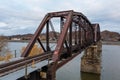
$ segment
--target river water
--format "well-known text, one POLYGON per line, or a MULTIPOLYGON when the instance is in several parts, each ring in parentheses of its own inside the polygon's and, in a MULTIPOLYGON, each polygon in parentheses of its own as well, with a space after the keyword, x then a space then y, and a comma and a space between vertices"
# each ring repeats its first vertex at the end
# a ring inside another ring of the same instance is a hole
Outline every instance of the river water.
MULTIPOLYGON (((83 54, 83 53, 78 56, 74 59, 65 65, 56 72, 56 77, 57 79, 55 80, 120 80, 120 46, 118 45, 103 45, 102 48, 102 57, 100 58, 102 58, 101 62, 102 60, 101 75, 92 74, 84 73, 80 72, 80 65, 81 57, 83 54)), ((8 43, 8 47, 9 47, 11 52, 14 54, 15 49, 17 51, 16 55, 17 53, 17 57, 19 57, 21 55, 20 52, 22 48, 22 47, 27 45, 27 43, 17 42, 10 42, 8 43)))

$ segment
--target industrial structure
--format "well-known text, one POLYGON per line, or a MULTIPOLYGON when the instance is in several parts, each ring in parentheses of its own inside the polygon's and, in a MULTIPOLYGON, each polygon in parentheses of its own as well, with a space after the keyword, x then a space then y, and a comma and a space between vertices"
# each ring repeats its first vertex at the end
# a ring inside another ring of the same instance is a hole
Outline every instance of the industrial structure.
POLYGON ((19 70, 23 68, 25 68, 25 75, 18 78, 16 79, 19 80, 56 80, 56 71, 61 67, 81 53, 83 51, 85 51, 85 53, 81 59, 81 71, 86 72, 95 73, 100 74, 100 70, 101 64, 100 66, 101 60, 101 44, 100 40, 101 38, 100 33, 100 29, 99 24, 93 24, 88 20, 86 16, 79 12, 75 12, 72 10, 67 11, 53 12, 46 14, 35 33, 22 55, 21 54, 22 59, 7 63, 3 64, 0 64, 0 77, 5 76, 19 70), (30 57, 29 56, 30 52, 37 41, 38 44, 39 43, 44 52, 42 54, 30 57), (26 67, 31 65, 32 63, 32 67, 35 67, 35 64, 43 62, 43 61, 47 61, 48 63, 44 65, 29 73, 29 76, 27 73, 27 69, 26 67), (49 32, 53 30, 56 43, 53 50, 50 45, 49 32), (43 45, 43 44, 40 38, 40 33, 41 35, 42 31, 46 33, 46 45, 43 45), (56 35, 56 29, 58 29, 60 34, 58 35, 56 35), (56 24, 57 22, 57 26, 56 24))

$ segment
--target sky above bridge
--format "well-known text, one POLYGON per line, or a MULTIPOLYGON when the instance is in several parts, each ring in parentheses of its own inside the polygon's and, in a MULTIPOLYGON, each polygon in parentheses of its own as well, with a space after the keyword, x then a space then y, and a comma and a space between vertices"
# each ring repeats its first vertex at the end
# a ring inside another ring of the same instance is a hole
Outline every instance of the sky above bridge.
POLYGON ((91 23, 99 23, 101 27, 101 31, 106 30, 115 31, 120 33, 120 0, 0 0, 0 35, 12 35, 19 34, 34 33, 41 21, 46 13, 55 11, 72 10, 79 12, 81 12, 86 16, 87 16, 91 23))

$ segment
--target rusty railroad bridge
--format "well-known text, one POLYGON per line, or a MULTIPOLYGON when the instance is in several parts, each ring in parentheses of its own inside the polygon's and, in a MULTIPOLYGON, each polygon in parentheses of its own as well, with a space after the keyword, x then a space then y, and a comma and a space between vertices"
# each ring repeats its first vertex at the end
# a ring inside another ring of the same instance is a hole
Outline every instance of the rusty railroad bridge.
POLYGON ((34 34, 34 35, 27 46, 25 50, 21 56, 22 58, 18 60, 7 63, 0 64, 0 75, 1 79, 0 80, 2 79, 6 80, 5 77, 11 75, 16 72, 17 76, 18 74, 21 69, 24 69, 25 73, 26 74, 19 74, 21 75, 20 77, 16 77, 16 80, 56 80, 56 71, 78 55, 83 51, 84 51, 84 54, 82 58, 81 59, 81 71, 93 73, 100 74, 100 70, 101 56, 100 58, 101 52, 101 44, 100 40, 101 38, 100 33, 100 29, 99 24, 93 24, 88 20, 86 16, 79 12, 75 12, 72 10, 68 10, 70 11, 66 11, 54 12, 46 14, 35 33, 34 34), (37 41, 37 43, 39 43, 44 52, 42 54, 30 57, 27 55, 29 55, 31 50, 37 41), (54 37, 56 40, 56 45, 54 50, 51 49, 50 44, 49 33, 51 29, 54 33, 54 37), (43 30, 44 27, 46 34, 46 45, 44 46, 39 36, 43 30), (39 64, 41 65, 34 70, 30 72, 27 71, 27 67, 29 67, 32 63, 34 60, 35 65, 39 64), (56 33, 56 31, 53 24, 54 23, 58 22, 56 23, 59 23, 60 33, 58 36, 56 33), (54 22, 57 18, 58 20, 59 21, 54 22), (42 64, 40 63, 44 63, 44 65, 42 64), (74 33, 74 37, 73 35, 74 33))

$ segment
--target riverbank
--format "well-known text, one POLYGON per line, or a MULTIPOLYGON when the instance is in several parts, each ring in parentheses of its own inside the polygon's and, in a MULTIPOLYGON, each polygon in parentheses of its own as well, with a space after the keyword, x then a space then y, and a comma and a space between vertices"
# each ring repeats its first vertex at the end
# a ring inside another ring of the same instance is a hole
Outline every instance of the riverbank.
MULTIPOLYGON (((120 45, 120 41, 102 41, 102 44, 105 45, 120 45)), ((24 42, 22 43, 27 42, 27 44, 30 40, 8 40, 8 42, 24 42)), ((56 41, 48 41, 51 43, 56 43, 56 41)), ((46 41, 41 41, 42 43, 46 43, 46 41)))
POLYGON ((120 41, 115 42, 117 41, 102 41, 102 44, 105 45, 120 45, 120 41))
POLYGON ((8 40, 8 42, 29 42, 31 40, 8 40))
MULTIPOLYGON (((8 40, 8 42, 27 42, 27 43, 31 41, 29 40, 8 40)), ((56 41, 48 41, 51 43, 56 43, 56 41)), ((46 41, 41 41, 42 43, 46 43, 46 41)))

